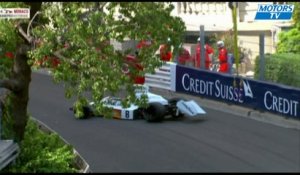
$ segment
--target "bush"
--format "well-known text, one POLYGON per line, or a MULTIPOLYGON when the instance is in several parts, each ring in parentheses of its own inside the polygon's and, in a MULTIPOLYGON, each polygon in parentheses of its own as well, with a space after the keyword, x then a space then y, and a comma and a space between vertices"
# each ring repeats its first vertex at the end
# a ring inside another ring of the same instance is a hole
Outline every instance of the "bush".
MULTIPOLYGON (((265 57, 265 61, 266 65, 265 70, 265 75, 264 73, 265 80, 277 83, 279 83, 295 87, 300 87, 300 54, 286 53, 281 53, 279 54, 266 54, 265 57)), ((258 79, 259 75, 259 56, 258 56, 255 61, 255 79, 258 79)))
POLYGON ((42 132, 32 120, 29 120, 26 129, 25 135, 23 140, 20 145, 20 153, 17 158, 15 163, 10 165, 3 170, 4 172, 21 173, 74 173, 79 172, 75 167, 75 156, 73 153, 73 149, 70 145, 66 145, 60 138, 57 134, 53 133, 49 134, 42 132))

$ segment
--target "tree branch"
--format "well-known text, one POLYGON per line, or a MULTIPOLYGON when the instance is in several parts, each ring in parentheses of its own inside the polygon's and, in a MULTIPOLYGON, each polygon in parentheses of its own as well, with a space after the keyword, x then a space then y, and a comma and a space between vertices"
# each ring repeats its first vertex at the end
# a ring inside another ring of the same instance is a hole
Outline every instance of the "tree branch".
POLYGON ((31 37, 29 31, 30 26, 31 27, 33 21, 39 13, 40 14, 42 13, 39 11, 38 10, 30 21, 27 28, 27 36, 31 37))
MULTIPOLYGON (((66 48, 64 48, 59 50, 58 50, 52 53, 52 55, 53 55, 58 58, 64 60, 70 59, 66 57, 62 55, 61 56, 61 52, 66 50, 66 48)), ((78 65, 75 63, 71 61, 70 62, 72 67, 76 69, 78 69, 78 65)))
POLYGON ((102 5, 100 5, 100 9, 103 13, 103 8, 109 3, 107 2, 102 2, 102 5))
MULTIPOLYGON (((9 90, 5 89, 0 89, 0 109, 2 106, 2 111, 5 103, 5 101, 9 94, 9 90)), ((0 114, 1 116, 1 112, 0 114)))
POLYGON ((53 53, 54 56, 60 59, 62 59, 66 60, 67 58, 62 55, 61 56, 61 52, 67 50, 64 48, 59 50, 58 50, 53 53))
POLYGON ((32 43, 33 39, 33 38, 27 35, 23 29, 21 25, 22 24, 21 21, 17 23, 16 28, 18 29, 19 33, 23 39, 25 39, 30 45, 32 43))
POLYGON ((1 87, 7 89, 11 91, 16 91, 18 89, 19 85, 17 81, 13 79, 7 79, 3 80, 0 80, 0 89, 1 87))

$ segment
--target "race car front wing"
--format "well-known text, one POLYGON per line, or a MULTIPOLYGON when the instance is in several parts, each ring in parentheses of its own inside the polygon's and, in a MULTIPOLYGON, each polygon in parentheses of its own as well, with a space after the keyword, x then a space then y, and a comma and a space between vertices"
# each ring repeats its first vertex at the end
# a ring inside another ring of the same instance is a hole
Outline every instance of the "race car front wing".
POLYGON ((196 102, 192 100, 188 101, 181 100, 179 101, 178 101, 176 105, 179 111, 185 115, 185 116, 190 117, 195 117, 200 115, 201 114, 206 114, 206 113, 196 102))

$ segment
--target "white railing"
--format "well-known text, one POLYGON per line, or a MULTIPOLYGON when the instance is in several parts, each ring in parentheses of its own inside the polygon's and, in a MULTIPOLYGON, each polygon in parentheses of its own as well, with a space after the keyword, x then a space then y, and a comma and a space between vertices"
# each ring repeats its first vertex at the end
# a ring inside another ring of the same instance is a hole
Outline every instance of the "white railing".
POLYGON ((153 87, 160 88, 168 90, 175 90, 175 87, 171 87, 173 86, 172 83, 171 84, 173 78, 175 78, 175 69, 172 69, 173 66, 174 68, 176 64, 171 62, 166 62, 164 65, 159 68, 155 69, 155 73, 153 74, 146 74, 145 77, 145 84, 149 86, 149 87, 153 87))
POLYGON ((202 15, 219 14, 223 14, 226 12, 227 8, 227 3, 225 2, 177 2, 178 12, 180 14, 182 13, 187 14, 185 13, 191 14, 202 15))
POLYGON ((204 25, 206 31, 224 31, 228 30, 233 27, 232 26, 232 22, 231 11, 229 7, 228 6, 227 2, 172 2, 175 7, 171 14, 174 16, 180 17, 184 22, 186 27, 187 32, 188 31, 199 31, 199 29, 200 25, 204 25))

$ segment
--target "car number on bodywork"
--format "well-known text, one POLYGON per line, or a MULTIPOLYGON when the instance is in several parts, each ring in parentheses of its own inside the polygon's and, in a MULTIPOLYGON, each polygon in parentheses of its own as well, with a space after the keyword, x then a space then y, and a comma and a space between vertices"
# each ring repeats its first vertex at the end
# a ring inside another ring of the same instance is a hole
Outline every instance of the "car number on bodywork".
POLYGON ((121 109, 113 109, 113 118, 118 119, 124 119, 133 120, 134 118, 133 114, 133 110, 121 109))

